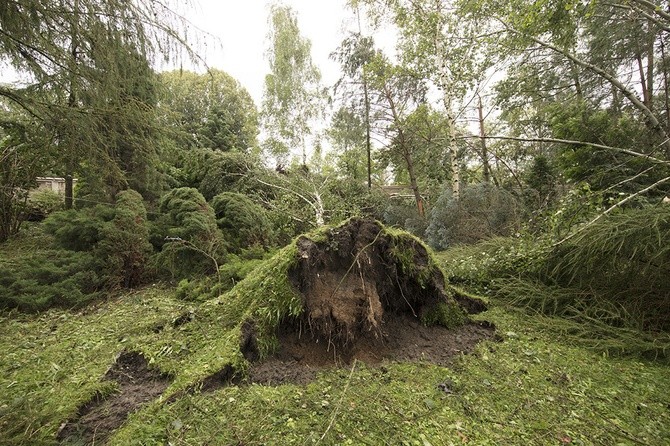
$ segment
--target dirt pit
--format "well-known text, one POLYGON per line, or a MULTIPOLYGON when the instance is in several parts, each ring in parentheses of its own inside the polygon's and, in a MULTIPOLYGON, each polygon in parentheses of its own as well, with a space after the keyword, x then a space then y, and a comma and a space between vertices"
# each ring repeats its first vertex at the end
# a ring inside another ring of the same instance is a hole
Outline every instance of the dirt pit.
POLYGON ((352 219, 339 227, 331 229, 321 238, 300 237, 297 241, 298 263, 289 273, 293 285, 303 298, 303 316, 283 323, 277 330, 280 350, 267 360, 252 367, 249 376, 251 382, 267 384, 296 383, 303 384, 312 380, 319 370, 346 365, 357 359, 371 365, 386 361, 425 361, 447 366, 455 356, 471 351, 476 343, 493 335, 491 324, 472 322, 467 315, 483 311, 486 307, 481 301, 464 296, 455 296, 445 289, 445 278, 422 243, 408 234, 389 231, 375 220, 352 219))
POLYGON ((115 363, 105 375, 102 381, 116 381, 117 391, 106 397, 97 396, 80 408, 76 418, 65 423, 58 432, 58 439, 61 444, 104 444, 106 440, 126 419, 128 414, 136 410, 144 404, 155 399, 166 389, 170 382, 169 377, 149 368, 146 359, 140 354, 133 352, 123 352, 117 359, 115 363))
POLYGON ((304 385, 314 380, 319 372, 338 367, 346 367, 355 360, 371 365, 379 365, 389 362, 427 362, 442 366, 449 366, 459 355, 470 353, 479 341, 494 338, 494 329, 491 324, 484 322, 472 322, 454 329, 448 329, 438 326, 424 326, 414 318, 403 316, 394 316, 385 321, 382 329, 386 335, 376 338, 365 338, 349 346, 337 346, 326 339, 312 338, 307 333, 302 334, 290 327, 281 328, 278 337, 281 346, 278 352, 263 362, 254 364, 250 370, 248 378, 249 382, 266 385, 279 385, 288 383, 304 385))

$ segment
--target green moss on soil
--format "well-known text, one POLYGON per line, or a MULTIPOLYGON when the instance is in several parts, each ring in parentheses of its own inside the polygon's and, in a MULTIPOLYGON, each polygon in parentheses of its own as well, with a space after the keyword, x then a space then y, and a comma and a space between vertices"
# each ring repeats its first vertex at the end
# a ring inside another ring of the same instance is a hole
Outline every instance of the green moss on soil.
POLYGON ((451 302, 446 303, 440 303, 424 312, 421 317, 422 323, 428 326, 438 325, 450 329, 456 328, 465 324, 468 320, 468 318, 460 307, 451 302))

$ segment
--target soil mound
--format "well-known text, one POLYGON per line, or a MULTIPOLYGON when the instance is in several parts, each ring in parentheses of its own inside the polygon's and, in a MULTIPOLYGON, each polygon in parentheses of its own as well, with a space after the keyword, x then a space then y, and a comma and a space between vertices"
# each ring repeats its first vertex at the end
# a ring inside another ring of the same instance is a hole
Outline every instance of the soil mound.
POLYGON ((136 410, 142 405, 158 397, 167 387, 170 381, 169 377, 149 368, 146 359, 140 354, 133 352, 123 352, 117 359, 115 363, 105 375, 102 381, 115 381, 117 386, 117 392, 107 397, 97 396, 80 408, 76 418, 65 423, 61 428, 58 434, 58 440, 63 444, 103 444, 112 432, 121 426, 126 419, 128 414, 136 410))
POLYGON ((390 231, 374 220, 352 219, 341 226, 328 230, 319 237, 301 237, 296 241, 298 262, 288 271, 291 282, 302 298, 304 311, 302 317, 286 320, 276 329, 280 347, 278 352, 268 360, 251 368, 249 379, 255 383, 308 382, 317 370, 350 362, 354 359, 375 363, 385 360, 425 360, 444 365, 456 354, 469 351, 476 342, 492 334, 492 327, 470 322, 467 314, 485 310, 482 302, 462 296, 457 299, 446 289, 444 276, 427 249, 419 240, 406 233, 390 231))

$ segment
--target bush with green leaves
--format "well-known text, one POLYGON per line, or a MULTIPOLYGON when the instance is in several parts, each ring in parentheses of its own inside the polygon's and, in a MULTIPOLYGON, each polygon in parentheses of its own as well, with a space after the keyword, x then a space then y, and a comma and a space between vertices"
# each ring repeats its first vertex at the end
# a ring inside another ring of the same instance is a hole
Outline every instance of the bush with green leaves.
POLYGON ((79 306, 119 288, 141 285, 148 277, 146 267, 153 250, 149 241, 145 207, 141 195, 131 189, 118 194, 115 206, 100 205, 90 208, 57 212, 49 216, 39 227, 49 236, 44 249, 34 250, 34 255, 4 266, 0 258, 0 273, 4 278, 0 284, 1 305, 35 311, 54 306, 79 306))
POLYGON ((64 206, 64 197, 56 192, 49 189, 35 191, 29 194, 27 206, 28 204, 29 219, 34 221, 42 219, 54 212, 61 210, 64 206))
POLYGON ((670 330, 670 257, 670 206, 660 206, 622 210, 577 227, 570 236, 558 241, 549 236, 540 237, 498 238, 472 246, 451 249, 444 254, 445 266, 454 282, 465 282, 491 292, 492 296, 515 305, 552 315, 557 315, 584 322, 602 324, 612 327, 657 332, 670 330))
POLYGON ((238 252, 242 249, 254 246, 268 247, 272 245, 275 239, 274 230, 270 222, 267 211, 244 194, 229 192, 225 192, 215 196, 210 203, 214 210, 218 227, 222 232, 229 248, 233 252, 238 252))
POLYGON ((167 271, 172 278, 184 278, 193 275, 203 275, 217 271, 220 263, 224 260, 226 252, 224 239, 218 228, 214 211, 199 191, 193 188, 178 188, 171 191, 161 198, 159 208, 160 216, 151 229, 152 233, 151 238, 155 247, 160 250, 156 257, 157 267, 161 270, 167 271))
POLYGON ((95 250, 96 257, 104 261, 106 274, 109 288, 123 287, 128 288, 136 286, 142 283, 146 277, 146 265, 153 251, 153 247, 149 241, 149 234, 147 222, 147 212, 141 195, 133 190, 127 190, 117 194, 114 217, 102 230, 102 237, 95 250))
POLYGON ((426 230, 426 238, 431 246, 439 250, 459 244, 471 244, 486 239, 498 236, 507 236, 516 232, 520 225, 520 219, 521 207, 513 195, 509 191, 485 184, 469 185, 463 188, 458 199, 454 198, 450 189, 446 189, 435 204, 430 214, 429 224, 426 230))
POLYGON ((232 289, 235 285, 241 281, 265 260, 272 255, 264 250, 252 249, 243 251, 240 255, 232 254, 227 257, 226 261, 220 268, 218 277, 214 275, 190 279, 183 279, 179 282, 175 294, 175 298, 183 300, 200 302, 218 297, 222 294, 232 289))
POLYGON ((76 252, 60 249, 48 250, 47 255, 23 259, 20 264, 5 264, 0 260, 0 308, 17 308, 23 311, 40 311, 53 306, 68 307, 79 307, 99 297, 104 284, 104 278, 99 274, 98 269, 99 264, 90 252, 76 252))
POLYGON ((382 221, 387 225, 402 228, 410 232, 417 237, 424 237, 427 224, 426 218, 419 216, 416 204, 413 200, 405 199, 390 199, 384 210, 382 221))
POLYGON ((53 213, 43 223, 45 231, 53 236, 59 245, 64 249, 75 251, 92 251, 102 239, 105 228, 114 218, 115 214, 114 206, 109 205, 96 205, 95 207, 80 209, 82 210, 72 209, 53 213))

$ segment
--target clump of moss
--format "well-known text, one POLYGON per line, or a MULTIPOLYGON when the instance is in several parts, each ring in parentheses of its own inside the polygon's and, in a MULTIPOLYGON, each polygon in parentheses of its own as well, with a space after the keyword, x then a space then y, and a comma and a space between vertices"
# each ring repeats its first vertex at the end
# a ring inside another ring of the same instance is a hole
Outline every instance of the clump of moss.
POLYGON ((439 303, 433 307, 427 309, 421 316, 421 322, 427 326, 434 326, 436 325, 444 327, 448 329, 453 329, 464 325, 468 320, 467 316, 459 306, 452 303, 439 303))

